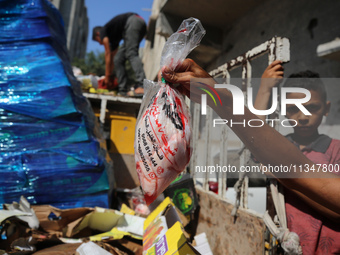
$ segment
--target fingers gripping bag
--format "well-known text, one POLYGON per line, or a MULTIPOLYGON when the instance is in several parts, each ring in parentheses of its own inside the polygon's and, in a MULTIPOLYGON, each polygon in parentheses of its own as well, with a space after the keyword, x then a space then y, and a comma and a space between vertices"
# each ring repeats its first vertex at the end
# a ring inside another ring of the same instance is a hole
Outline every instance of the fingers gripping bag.
MULTIPOLYGON (((155 82, 144 79, 144 87, 145 93, 140 110, 138 115, 135 134, 135 154, 136 168, 147 205, 151 204, 170 184, 185 168, 189 162, 192 149, 190 143, 191 138, 190 113, 182 95, 174 88, 173 88, 163 80, 162 82, 155 82)), ((198 19, 192 18, 184 20, 176 32, 170 36, 165 45, 162 52, 161 63, 161 67, 168 66, 171 70, 175 70, 176 68, 199 43, 206 32, 198 19)))

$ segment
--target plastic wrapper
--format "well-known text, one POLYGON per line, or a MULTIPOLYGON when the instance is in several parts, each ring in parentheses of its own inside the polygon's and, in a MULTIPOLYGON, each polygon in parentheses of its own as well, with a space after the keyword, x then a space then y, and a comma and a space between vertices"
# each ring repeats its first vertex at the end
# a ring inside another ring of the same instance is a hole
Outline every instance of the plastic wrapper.
POLYGON ((192 50, 197 47, 202 39, 206 32, 201 23, 198 19, 194 18, 189 18, 184 20, 176 32, 170 36, 165 44, 162 52, 160 65, 161 67, 166 66, 173 70, 178 66, 178 64, 182 63, 192 50))
POLYGON ((48 0, 0 0, 0 160, 0 209, 1 204, 19 200, 20 196, 24 195, 31 204, 50 204, 56 206, 68 207, 89 205, 94 206, 107 206, 109 185, 108 173, 112 170, 112 164, 105 149, 104 141, 101 137, 96 124, 94 114, 90 104, 82 94, 80 83, 74 76, 67 52, 65 31, 60 13, 48 0))
MULTIPOLYGON (((135 154, 136 168, 147 205, 150 205, 185 168, 189 162, 192 150, 190 144, 191 135, 190 118, 190 113, 182 95, 168 84, 159 82, 157 83, 150 81, 144 80, 145 95, 139 113, 136 126, 135 143, 135 154)), ((198 45, 205 32, 199 20, 192 18, 183 21, 177 32, 170 36, 163 49, 161 61, 161 67, 165 65, 174 70, 178 64, 182 62, 190 52, 193 49, 198 45)))

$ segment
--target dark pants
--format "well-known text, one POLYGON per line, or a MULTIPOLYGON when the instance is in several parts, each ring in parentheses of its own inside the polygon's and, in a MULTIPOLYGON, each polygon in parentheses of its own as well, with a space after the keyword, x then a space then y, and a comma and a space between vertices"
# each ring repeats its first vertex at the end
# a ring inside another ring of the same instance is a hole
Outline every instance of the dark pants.
POLYGON ((143 80, 145 79, 145 75, 142 62, 139 56, 139 45, 146 33, 146 25, 143 19, 137 15, 133 15, 128 18, 126 23, 125 28, 123 35, 123 44, 118 50, 114 58, 114 66, 118 80, 118 92, 127 92, 127 76, 125 68, 125 63, 128 59, 135 74, 136 83, 135 87, 143 87, 143 80))

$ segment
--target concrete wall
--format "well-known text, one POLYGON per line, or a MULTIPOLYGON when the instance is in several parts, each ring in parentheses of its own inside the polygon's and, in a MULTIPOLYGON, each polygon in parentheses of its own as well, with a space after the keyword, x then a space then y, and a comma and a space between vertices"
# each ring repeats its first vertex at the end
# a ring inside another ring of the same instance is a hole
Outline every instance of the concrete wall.
POLYGON ((71 1, 67 0, 50 0, 56 7, 60 12, 64 21, 67 40, 67 46, 69 54, 71 61, 75 58, 84 58, 86 53, 87 42, 88 30, 88 24, 87 9, 85 5, 84 0, 75 0, 71 1))
MULTIPOLYGON (((321 77, 327 78, 329 77, 336 78, 340 78, 340 61, 317 57, 317 49, 318 45, 331 41, 340 36, 339 32, 340 28, 339 16, 340 10, 340 1, 334 0, 326 0, 322 1, 314 0, 287 0, 285 1, 268 1, 249 12, 232 25, 230 29, 224 33, 222 54, 211 63, 207 69, 211 70, 231 59, 232 59, 265 41, 275 36, 287 37, 290 41, 290 54, 291 61, 285 65, 285 78, 293 73, 309 69, 318 72, 321 77)), ((340 88, 334 79, 331 85, 327 86, 328 92, 328 98, 332 103, 331 111, 324 124, 331 125, 340 125, 340 103, 338 99, 340 95, 340 88)), ((253 77, 260 78, 267 65, 267 58, 263 58, 253 61, 252 66, 253 77)), ((326 129, 332 134, 338 133, 338 126, 333 126, 332 130, 326 129)), ((240 70, 235 72, 235 76, 239 75, 240 70)), ((337 134, 334 138, 340 138, 337 134)))
MULTIPOLYGON (((223 54, 209 67, 211 68, 223 64, 226 60, 231 59, 267 40, 275 36, 275 35, 289 38, 291 43, 291 62, 284 67, 287 74, 302 70, 310 69, 319 72, 322 77, 340 77, 340 62, 319 58, 316 53, 317 46, 332 40, 339 36, 340 26, 339 18, 340 8, 340 1, 334 0, 326 0, 322 1, 316 0, 287 0, 283 1, 268 1, 249 12, 232 25, 230 30, 224 32, 223 54)), ((258 72, 253 75, 260 77, 263 69, 259 67, 258 72)))
POLYGON ((166 37, 162 34, 160 30, 158 30, 159 26, 160 25, 156 24, 160 13, 160 10, 166 1, 167 0, 154 0, 152 8, 152 12, 148 24, 148 30, 145 43, 142 61, 143 61, 145 74, 147 79, 152 80, 156 79, 158 71, 160 67, 161 52, 166 41, 166 37))
MULTIPOLYGON (((220 37, 221 32, 223 35, 223 45, 215 38, 215 48, 221 52, 211 63, 203 63, 210 70, 239 55, 267 40, 275 36, 288 37, 291 42, 291 62, 286 65, 286 72, 291 73, 299 70, 312 69, 316 70, 320 73, 322 77, 340 77, 340 62, 319 58, 316 53, 317 46, 335 39, 339 37, 340 25, 338 21, 338 16, 340 12, 340 1, 336 0, 327 0, 323 1, 315 0, 287 0, 285 1, 264 1, 259 4, 253 9, 241 16, 230 24, 225 24, 224 32, 218 27, 213 27, 204 23, 203 24, 207 31, 205 38, 202 43, 202 45, 207 37, 220 37)), ((166 38, 163 30, 170 30, 166 27, 176 28, 179 24, 178 20, 182 20, 191 16, 189 9, 185 17, 175 17, 166 13, 162 13, 162 8, 167 5, 169 1, 163 0, 155 0, 153 6, 151 20, 154 20, 149 27, 148 38, 146 46, 146 56, 151 52, 154 56, 155 62, 160 57, 161 51, 166 38), (160 16, 165 15, 169 24, 162 23, 160 16)), ((254 73, 255 77, 259 77, 264 68, 259 65, 258 71, 254 73)), ((149 61, 144 65, 151 65, 149 73, 154 73, 153 69, 157 67, 149 61)), ((202 10, 202 17, 198 14, 197 18, 203 18, 204 16, 204 10, 202 10)), ((204 52, 205 55, 209 55, 213 52, 204 52)), ((220 6, 215 6, 217 11, 220 6)), ((213 41, 210 45, 214 45, 213 41)))

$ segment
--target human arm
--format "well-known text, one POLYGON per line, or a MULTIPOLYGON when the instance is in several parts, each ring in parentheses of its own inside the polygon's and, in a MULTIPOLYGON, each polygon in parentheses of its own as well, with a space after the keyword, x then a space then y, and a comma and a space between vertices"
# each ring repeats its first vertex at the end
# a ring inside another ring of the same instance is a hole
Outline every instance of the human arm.
MULTIPOLYGON (((280 166, 280 165, 287 166, 308 166, 310 170, 314 164, 302 154, 300 150, 274 129, 267 125, 257 128, 240 125, 233 125, 231 128, 253 154, 263 165, 280 166)), ((295 190, 308 198, 312 198, 316 203, 338 214, 340 213, 340 179, 330 173, 313 173, 313 178, 302 171, 294 173, 293 178, 282 178, 276 173, 274 173, 276 178, 287 188, 295 190)), ((200 89, 198 89, 199 84, 194 83, 190 84, 190 80, 200 78, 208 78, 204 80, 206 84, 213 85, 214 81, 211 76, 193 61, 187 59, 173 72, 164 66, 161 71, 164 79, 171 83, 180 83, 179 91, 188 96, 192 100, 199 103, 199 95, 200 89)), ((224 106, 216 105, 208 99, 208 105, 223 119, 231 120, 237 122, 247 121, 258 118, 245 107, 245 111, 244 115, 233 115, 233 98, 231 92, 226 89, 216 89, 222 100, 224 106)))
MULTIPOLYGON (((244 127, 240 125, 233 125, 232 129, 246 146, 263 165, 280 166, 303 166, 309 169, 317 168, 312 161, 303 155, 299 149, 274 129, 268 125, 258 128, 249 127, 249 126, 244 127)), ((340 178, 330 173, 302 173, 294 173, 290 179, 280 173, 274 173, 275 178, 287 188, 298 194, 302 194, 301 198, 303 199, 311 206, 328 217, 333 218, 339 217, 340 211, 340 178)), ((245 108, 245 116, 240 116, 232 115, 232 105, 219 110, 215 110, 222 119, 233 120, 233 122, 241 122, 244 118, 246 121, 257 117, 245 108)), ((225 97, 221 101, 232 100, 230 96, 225 97)))
MULTIPOLYGON (((325 216, 332 221, 338 223, 340 223, 340 213, 336 213, 336 212, 316 202, 311 198, 310 198, 298 191, 297 191, 293 188, 291 189, 290 189, 295 195, 299 197, 304 201, 311 207, 321 214, 325 216)), ((319 179, 315 179, 316 182, 320 180, 319 179)))
POLYGON ((196 63, 190 59, 185 59, 182 64, 177 67, 175 71, 171 70, 165 66, 162 68, 158 74, 158 78, 160 81, 162 77, 169 82, 182 85, 176 88, 181 93, 185 95, 193 101, 199 104, 201 90, 197 90, 196 86, 190 86, 190 81, 193 79, 199 79, 204 78, 204 82, 212 87, 215 83, 215 80, 203 69, 196 63))
MULTIPOLYGON (((280 60, 276 60, 270 64, 265 70, 261 78, 261 82, 254 104, 254 108, 258 110, 265 110, 269 107, 268 106, 272 92, 272 88, 276 86, 283 77, 284 72, 283 70, 282 63, 280 60)), ((258 115, 258 117, 264 121, 266 117, 266 116, 262 115, 258 115)))
POLYGON ((117 49, 116 49, 113 51, 111 51, 110 44, 108 37, 104 37, 103 39, 103 43, 105 50, 105 84, 109 84, 113 82, 113 78, 112 73, 114 68, 114 64, 113 60, 115 55, 117 51, 117 49))

